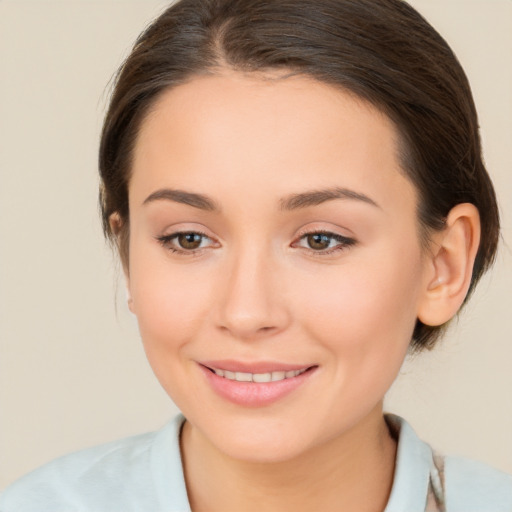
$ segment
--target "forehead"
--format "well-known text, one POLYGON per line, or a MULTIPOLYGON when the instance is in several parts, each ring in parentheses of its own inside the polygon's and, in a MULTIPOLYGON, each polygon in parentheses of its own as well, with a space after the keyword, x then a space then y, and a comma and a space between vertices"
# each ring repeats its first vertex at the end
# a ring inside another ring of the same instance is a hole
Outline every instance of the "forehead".
POLYGON ((277 195, 300 190, 337 185, 347 187, 364 188, 386 200, 397 200, 405 194, 414 195, 414 189, 401 171, 398 153, 398 133, 390 119, 368 103, 350 93, 306 77, 297 76, 285 78, 250 75, 233 72, 222 75, 202 76, 164 92, 143 121, 135 147, 130 194, 145 197, 161 186, 200 188, 204 191, 213 190, 222 182, 224 191, 231 190, 237 195, 244 186, 253 193, 263 185, 277 195))

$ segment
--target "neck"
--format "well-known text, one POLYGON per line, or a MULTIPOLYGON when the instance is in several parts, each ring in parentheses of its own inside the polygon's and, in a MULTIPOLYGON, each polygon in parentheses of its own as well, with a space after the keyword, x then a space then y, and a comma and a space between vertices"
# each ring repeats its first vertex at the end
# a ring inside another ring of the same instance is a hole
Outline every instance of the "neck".
POLYGON ((189 498, 193 512, 211 512, 231 510, 258 511, 289 511, 338 510, 364 512, 383 512, 391 490, 396 452, 396 444, 389 433, 382 412, 382 403, 351 430, 290 460, 272 463, 256 463, 234 459, 220 452, 199 432, 186 421, 181 439, 185 476, 189 498))

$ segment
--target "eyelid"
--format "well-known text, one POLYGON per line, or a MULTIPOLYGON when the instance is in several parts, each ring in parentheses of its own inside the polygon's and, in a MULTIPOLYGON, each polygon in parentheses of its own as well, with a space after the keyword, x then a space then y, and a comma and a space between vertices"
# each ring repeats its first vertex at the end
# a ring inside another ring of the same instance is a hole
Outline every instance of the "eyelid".
POLYGON ((189 221, 182 222, 178 222, 155 228, 155 239, 164 238, 169 238, 177 235, 191 233, 198 234, 206 238, 213 240, 217 240, 218 238, 212 231, 203 224, 199 222, 189 221))

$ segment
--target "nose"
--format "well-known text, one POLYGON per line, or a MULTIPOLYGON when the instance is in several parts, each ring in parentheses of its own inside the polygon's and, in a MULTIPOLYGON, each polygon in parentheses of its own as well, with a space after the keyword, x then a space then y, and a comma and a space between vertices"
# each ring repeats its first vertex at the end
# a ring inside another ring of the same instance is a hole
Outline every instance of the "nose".
POLYGON ((283 287, 279 267, 267 251, 248 248, 243 253, 233 254, 224 276, 220 276, 222 283, 218 305, 218 317, 217 321, 219 328, 237 339, 250 340, 273 335, 287 328, 291 318, 283 287))

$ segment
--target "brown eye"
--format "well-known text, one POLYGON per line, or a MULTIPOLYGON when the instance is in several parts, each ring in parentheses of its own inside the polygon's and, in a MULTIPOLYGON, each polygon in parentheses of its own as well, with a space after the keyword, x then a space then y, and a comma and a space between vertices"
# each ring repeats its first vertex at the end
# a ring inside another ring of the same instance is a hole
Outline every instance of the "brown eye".
POLYGON ((198 255, 203 249, 218 247, 218 244, 213 241, 209 236, 201 232, 187 231, 177 232, 167 235, 161 236, 156 238, 159 243, 167 250, 173 253, 185 256, 198 255))
POLYGON ((177 241, 180 247, 187 250, 191 250, 198 249, 201 245, 202 239, 203 241, 203 236, 197 233, 181 233, 177 235, 177 241))
POLYGON ((307 243, 310 248, 316 250, 324 250, 329 248, 332 241, 333 237, 325 234, 319 233, 316 233, 307 235, 307 243))
POLYGON ((330 232, 313 232, 302 235, 299 241, 292 244, 296 247, 301 247, 319 255, 329 255, 348 248, 356 244, 356 240, 342 235, 330 232))

